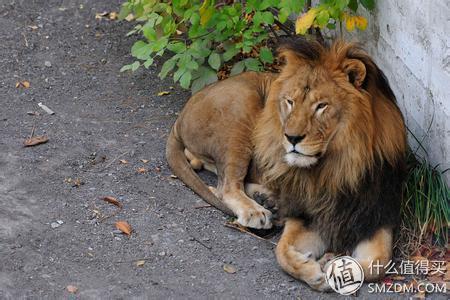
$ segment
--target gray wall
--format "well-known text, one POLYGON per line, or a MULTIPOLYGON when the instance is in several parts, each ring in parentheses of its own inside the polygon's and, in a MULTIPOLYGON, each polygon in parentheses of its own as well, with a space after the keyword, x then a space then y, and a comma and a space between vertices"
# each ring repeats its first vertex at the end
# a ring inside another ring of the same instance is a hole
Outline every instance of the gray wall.
MULTIPOLYGON (((427 157, 432 165, 439 164, 441 171, 450 167, 450 20, 450 0, 421 1, 417 0, 377 0, 377 6, 374 12, 369 15, 360 10, 369 20, 369 26, 366 31, 348 35, 345 39, 360 41, 374 58, 377 63, 386 74, 397 97, 400 106, 405 116, 408 127, 422 143, 428 155, 421 151, 419 155, 427 157)), ((410 144, 415 148, 417 144, 410 134, 410 144)), ((446 176, 448 184, 450 181, 450 170, 446 176)))

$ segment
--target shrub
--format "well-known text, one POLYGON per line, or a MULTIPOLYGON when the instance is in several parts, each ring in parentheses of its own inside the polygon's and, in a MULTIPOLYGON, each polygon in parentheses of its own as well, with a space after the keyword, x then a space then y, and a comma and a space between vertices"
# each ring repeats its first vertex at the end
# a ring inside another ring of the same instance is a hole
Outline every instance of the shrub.
POLYGON ((356 28, 365 29, 367 22, 363 17, 352 16, 359 4, 372 10, 374 0, 322 0, 317 7, 311 8, 310 1, 300 0, 249 0, 245 1, 183 0, 166 1, 150 0, 129 0, 122 5, 119 19, 135 20, 139 23, 129 34, 141 33, 145 39, 135 42, 130 53, 138 60, 123 67, 120 71, 135 70, 142 66, 147 68, 153 64, 155 57, 167 54, 168 58, 163 65, 158 77, 164 78, 173 72, 173 80, 180 83, 183 88, 190 88, 194 92, 206 85, 218 80, 217 72, 226 64, 226 72, 232 75, 237 74, 245 70, 260 71, 274 63, 270 40, 278 37, 277 32, 290 35, 296 32, 300 34, 312 33, 312 28, 336 28, 336 24, 345 21, 349 30, 356 28), (309 11, 297 20, 295 29, 289 18, 292 14, 300 14, 304 9, 309 11))

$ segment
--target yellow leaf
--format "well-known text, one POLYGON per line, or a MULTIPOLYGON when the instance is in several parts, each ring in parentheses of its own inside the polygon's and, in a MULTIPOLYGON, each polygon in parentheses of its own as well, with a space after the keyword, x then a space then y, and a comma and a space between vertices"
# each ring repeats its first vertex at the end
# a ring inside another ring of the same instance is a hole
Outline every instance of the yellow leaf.
POLYGON ((169 95, 171 93, 167 91, 162 91, 157 94, 159 96, 169 95))
POLYGON ((345 22, 347 30, 351 32, 352 31, 355 29, 355 17, 351 16, 347 16, 345 22))
POLYGON ((296 34, 299 34, 304 35, 308 29, 313 25, 314 20, 318 13, 318 9, 312 7, 309 11, 298 18, 297 19, 295 24, 296 34))
POLYGON ((355 21, 356 27, 360 30, 366 30, 368 23, 367 19, 365 17, 361 16, 357 16, 356 18, 355 16, 355 21))
POLYGON ((208 22, 211 18, 214 12, 214 8, 215 7, 211 6, 211 0, 205 0, 199 10, 200 16, 200 24, 203 25, 207 24, 208 22))

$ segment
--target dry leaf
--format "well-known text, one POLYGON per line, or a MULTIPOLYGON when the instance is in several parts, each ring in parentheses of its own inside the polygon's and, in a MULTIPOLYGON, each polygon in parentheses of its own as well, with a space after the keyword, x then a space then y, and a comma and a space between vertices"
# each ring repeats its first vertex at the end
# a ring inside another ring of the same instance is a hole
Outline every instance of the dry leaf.
POLYGON ((138 168, 137 171, 139 174, 143 174, 147 173, 147 169, 142 167, 140 168, 138 168))
POLYGON ((159 96, 169 95, 171 93, 168 91, 162 91, 157 94, 159 96))
POLYGON ((76 286, 72 285, 68 285, 66 288, 68 292, 73 294, 77 292, 78 290, 78 288, 76 286))
POLYGON ((116 206, 120 208, 124 207, 123 206, 116 198, 109 196, 105 196, 107 197, 102 198, 103 200, 116 206))
POLYGON ((128 16, 127 14, 127 18, 126 16, 125 19, 126 21, 131 22, 133 19, 134 21, 134 16, 131 12, 128 16))
POLYGON ((124 159, 122 159, 118 161, 122 164, 128 164, 128 161, 124 159))
POLYGON ((224 264, 223 267, 224 271, 228 273, 232 274, 236 273, 236 268, 231 265, 227 264, 224 264))
POLYGON ((179 178, 175 175, 171 174, 170 177, 174 179, 175 179, 179 178))
POLYGON ((109 14, 109 18, 110 20, 114 20, 118 18, 118 16, 117 12, 110 12, 109 14))
POLYGON ((115 224, 116 228, 125 234, 129 236, 131 235, 132 229, 128 222, 124 221, 117 221, 115 224))
POLYGON ((145 164, 149 162, 149 160, 145 159, 141 159, 141 163, 142 162, 145 164))
POLYGON ((145 260, 139 260, 135 262, 135 264, 137 267, 141 267, 144 266, 145 262, 145 260))
POLYGON ((33 31, 38 29, 38 26, 34 25, 29 25, 28 27, 32 29, 33 31))
POLYGON ((24 146, 27 147, 33 146, 45 143, 49 140, 47 136, 35 136, 25 140, 24 142, 24 146))
POLYGON ((18 88, 26 88, 26 89, 30 87, 30 82, 25 80, 21 81, 20 81, 16 83, 15 87, 18 88))
POLYGON ((97 13, 95 15, 95 19, 101 19, 107 16, 108 14, 108 12, 104 11, 105 12, 97 13))

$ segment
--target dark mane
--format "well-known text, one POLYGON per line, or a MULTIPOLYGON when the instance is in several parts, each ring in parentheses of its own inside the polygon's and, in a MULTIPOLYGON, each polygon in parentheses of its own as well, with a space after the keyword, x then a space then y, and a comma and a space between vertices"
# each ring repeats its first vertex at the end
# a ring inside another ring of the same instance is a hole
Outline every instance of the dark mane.
MULTIPOLYGON (((371 84, 387 98, 396 104, 396 98, 385 75, 379 68, 372 59, 362 47, 361 45, 355 44, 349 44, 346 53, 346 57, 352 59, 357 59, 363 62, 366 67, 366 77, 361 88, 368 90, 371 84)), ((316 40, 309 40, 303 37, 298 37, 296 38, 289 38, 284 40, 280 45, 280 49, 285 49, 293 51, 299 56, 305 59, 313 61, 317 61, 331 49, 331 45, 324 44, 316 40)), ((338 41, 337 43, 342 43, 338 41)))
POLYGON ((280 48, 290 50, 294 52, 301 57, 309 60, 314 61, 318 60, 321 56, 324 50, 324 45, 315 40, 309 41, 303 37, 299 37, 297 38, 290 38, 286 39, 281 43, 280 48))

